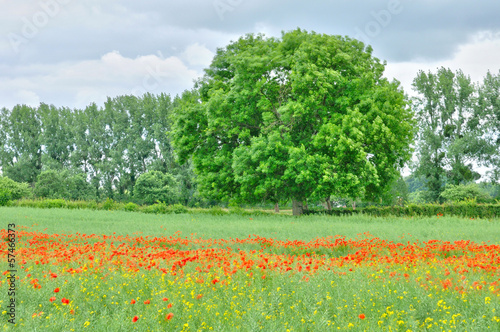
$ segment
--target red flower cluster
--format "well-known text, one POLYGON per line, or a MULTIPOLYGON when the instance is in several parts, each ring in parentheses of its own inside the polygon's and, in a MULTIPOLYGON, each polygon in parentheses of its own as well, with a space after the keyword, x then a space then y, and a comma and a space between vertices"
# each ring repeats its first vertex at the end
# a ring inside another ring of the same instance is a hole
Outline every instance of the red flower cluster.
MULTIPOLYGON (((481 271, 489 275, 500 272, 500 246, 463 241, 448 242, 436 240, 399 243, 383 240, 365 233, 365 238, 352 240, 340 236, 320 238, 309 241, 282 241, 253 235, 243 239, 193 239, 181 238, 179 234, 169 237, 68 234, 49 234, 19 230, 16 236, 29 244, 18 248, 18 255, 23 258, 23 264, 29 265, 35 263, 52 266, 73 264, 71 268, 55 273, 48 271, 44 278, 58 280, 64 273, 73 274, 88 271, 122 270, 128 273, 155 269, 164 273, 182 277, 186 266, 191 265, 199 274, 192 279, 199 284, 225 285, 228 277, 242 270, 246 274, 266 279, 274 273, 293 274, 302 273, 304 282, 321 270, 344 275, 363 266, 388 266, 383 277, 406 282, 418 282, 423 288, 438 285, 444 290, 469 291, 487 290, 495 293, 500 291, 498 282, 481 283, 473 285, 474 280, 461 278, 465 273, 481 271), (392 267, 431 263, 443 272, 438 275, 430 275, 418 281, 400 269, 392 267), (201 273, 213 271, 214 267, 218 269, 216 276, 209 279, 201 273), (235 247, 255 248, 246 250, 234 250, 235 247)), ((41 289, 45 283, 29 274, 20 282, 28 282, 36 289, 41 289)), ((0 255, 6 256, 7 243, 0 242, 0 255)), ((0 230, 0 236, 7 236, 6 230, 0 230)), ((58 287, 52 291, 57 294, 62 290, 58 287)), ((63 303, 68 304, 70 300, 63 298, 63 303)), ((143 304, 149 304, 152 300, 145 300, 143 304)), ((133 304, 137 301, 132 299, 129 303, 133 304)))

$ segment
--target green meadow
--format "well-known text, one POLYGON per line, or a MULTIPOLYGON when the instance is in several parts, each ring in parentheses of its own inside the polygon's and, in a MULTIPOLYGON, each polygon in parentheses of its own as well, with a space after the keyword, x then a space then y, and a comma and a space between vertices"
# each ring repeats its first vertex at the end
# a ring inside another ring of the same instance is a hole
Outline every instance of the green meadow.
POLYGON ((55 209, 42 209, 11 207, 0 207, 0 215, 1 227, 6 228, 7 222, 52 234, 64 233, 103 234, 129 235, 136 234, 157 236, 170 235, 180 232, 184 238, 194 236, 204 238, 245 238, 253 234, 264 237, 275 238, 279 240, 311 240, 315 238, 339 235, 354 239, 365 233, 386 240, 400 242, 402 238, 424 241, 438 239, 443 241, 470 240, 476 242, 500 243, 500 219, 475 219, 447 216, 402 218, 398 217, 375 217, 362 215, 348 216, 307 216, 295 217, 288 215, 264 216, 246 216, 232 215, 214 216, 206 213, 154 215, 131 212, 55 209))
MULTIPOLYGON (((16 325, 9 322, 6 273, 0 282, 1 330, 10 331, 320 331, 500 331, 500 276, 499 269, 500 219, 472 219, 452 217, 410 218, 379 218, 361 215, 343 217, 272 215, 268 216, 212 215, 204 213, 155 215, 132 212, 1 207, 2 238, 6 238, 8 224, 16 224, 17 240, 16 325), (302 240, 294 244, 282 245, 287 241, 302 240)), ((4 241, 0 269, 7 270, 7 247, 4 241)))

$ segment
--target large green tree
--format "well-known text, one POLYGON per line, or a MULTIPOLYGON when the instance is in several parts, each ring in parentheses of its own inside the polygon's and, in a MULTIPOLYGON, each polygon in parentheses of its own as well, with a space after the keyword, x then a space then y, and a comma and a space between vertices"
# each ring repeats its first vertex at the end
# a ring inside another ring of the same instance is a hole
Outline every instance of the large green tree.
POLYGON ((194 91, 187 92, 181 97, 184 101, 174 111, 172 137, 181 162, 188 160, 191 156, 199 179, 201 192, 210 197, 221 200, 244 200, 248 202, 293 200, 294 214, 301 214, 302 202, 311 197, 324 199, 331 195, 340 196, 373 198, 387 190, 388 184, 399 175, 399 170, 410 157, 410 146, 413 136, 412 116, 398 82, 389 82, 383 75, 385 65, 372 56, 372 49, 351 38, 310 33, 298 29, 284 34, 279 39, 249 34, 219 50, 194 91))
POLYGON ((20 182, 25 182, 33 185, 42 168, 42 127, 40 114, 36 108, 25 105, 17 105, 11 110, 4 108, 0 111, 0 164, 3 174, 15 181, 20 182))
POLYGON ((67 108, 58 108, 53 105, 49 105, 41 103, 37 111, 40 117, 42 130, 41 139, 43 147, 42 165, 44 169, 61 169, 70 167, 70 156, 74 148, 74 139, 72 129, 74 116, 71 110, 67 108))
POLYGON ((485 148, 488 142, 483 138, 483 126, 481 120, 486 110, 477 107, 477 89, 470 78, 461 71, 454 72, 445 68, 440 68, 436 73, 420 71, 412 84, 418 95, 414 100, 414 107, 418 120, 419 130, 417 148, 417 162, 414 170, 417 176, 425 177, 427 189, 427 201, 441 201, 442 197, 440 195, 444 188, 445 183, 456 185, 470 182, 479 179, 481 175, 473 169, 475 164, 480 164, 488 154, 485 148))
POLYGON ((486 133, 485 138, 490 143, 484 146, 487 156, 485 165, 491 167, 490 175, 490 180, 494 183, 500 181, 500 72, 496 75, 488 72, 484 79, 483 83, 480 87, 479 92, 479 102, 478 109, 481 113, 481 118, 484 123, 486 133))

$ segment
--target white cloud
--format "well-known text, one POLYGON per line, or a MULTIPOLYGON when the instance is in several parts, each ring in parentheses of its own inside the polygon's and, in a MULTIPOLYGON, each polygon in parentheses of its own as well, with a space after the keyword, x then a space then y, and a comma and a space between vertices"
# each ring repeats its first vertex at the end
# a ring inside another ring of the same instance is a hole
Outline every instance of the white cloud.
POLYGON ((205 68, 209 66, 215 54, 203 45, 200 45, 198 42, 187 47, 185 51, 181 54, 181 58, 185 60, 189 65, 196 66, 200 66, 205 68))
MULTIPOLYGON (((25 68, 18 70, 17 78, 6 77, 0 77, 0 99, 4 100, 3 106, 10 107, 20 103, 27 103, 32 104, 40 101, 59 106, 84 107, 92 102, 101 103, 105 101, 107 97, 129 94, 141 95, 146 92, 159 93, 163 92, 174 95, 192 87, 194 79, 202 75, 197 71, 190 68, 178 57, 173 56, 165 58, 160 55, 147 55, 134 58, 123 57, 117 50, 105 54, 99 59, 51 65, 38 65, 25 68)), ((201 51, 204 47, 195 45, 185 52, 192 63, 206 63, 208 54, 206 51, 201 51)))
POLYGON ((39 105, 40 103, 40 98, 35 92, 27 90, 21 89, 23 90, 19 90, 16 94, 16 98, 21 101, 18 103, 23 104, 35 107, 39 105))

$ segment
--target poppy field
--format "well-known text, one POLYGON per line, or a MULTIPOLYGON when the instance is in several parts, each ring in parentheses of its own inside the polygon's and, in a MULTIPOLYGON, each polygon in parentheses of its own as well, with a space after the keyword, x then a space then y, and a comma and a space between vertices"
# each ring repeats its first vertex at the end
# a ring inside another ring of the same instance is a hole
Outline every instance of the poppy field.
POLYGON ((485 230, 498 229, 498 220, 445 219, 440 225, 438 216, 433 220, 392 220, 393 232, 384 237, 384 228, 390 227, 386 220, 358 217, 327 217, 323 218, 261 217, 166 216, 140 224, 141 215, 132 213, 114 214, 101 212, 96 218, 109 218, 92 232, 81 232, 87 222, 74 212, 53 210, 51 223, 28 209, 4 209, 5 225, 1 232, 2 239, 8 239, 7 224, 17 219, 16 246, 17 267, 16 286, 16 325, 9 324, 6 297, 8 285, 7 258, 9 241, 1 241, 2 270, 0 306, 3 330, 38 331, 197 331, 202 330, 225 331, 328 331, 332 330, 367 331, 500 331, 500 240, 494 231, 473 233, 470 238, 456 239, 459 229, 484 226, 485 230), (354 234, 334 234, 330 227, 346 230, 349 224, 355 231, 365 227, 366 232, 354 234), (109 224, 122 219, 127 227, 117 228, 116 232, 103 232, 109 224), (293 238, 286 231, 288 227, 307 230, 293 238), (429 238, 430 224, 441 234, 441 238, 429 238), (203 230, 214 227, 214 233, 184 233, 189 230, 203 230), (225 226, 235 237, 216 230, 225 226), (126 218, 137 219, 135 226, 127 224, 126 218), (394 230, 407 230, 394 239, 394 230))

